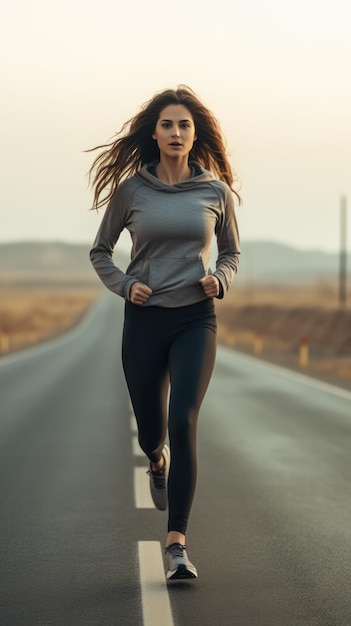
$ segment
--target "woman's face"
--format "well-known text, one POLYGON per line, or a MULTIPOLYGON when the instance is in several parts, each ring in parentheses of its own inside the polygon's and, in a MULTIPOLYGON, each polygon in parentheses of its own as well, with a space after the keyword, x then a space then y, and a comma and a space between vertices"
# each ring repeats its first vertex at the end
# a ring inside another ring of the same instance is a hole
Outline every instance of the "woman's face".
POLYGON ((164 108, 161 112, 157 121, 154 133, 152 136, 157 142, 161 155, 177 159, 187 156, 192 148, 194 142, 196 138, 194 121, 190 112, 185 106, 178 104, 171 104, 164 108))

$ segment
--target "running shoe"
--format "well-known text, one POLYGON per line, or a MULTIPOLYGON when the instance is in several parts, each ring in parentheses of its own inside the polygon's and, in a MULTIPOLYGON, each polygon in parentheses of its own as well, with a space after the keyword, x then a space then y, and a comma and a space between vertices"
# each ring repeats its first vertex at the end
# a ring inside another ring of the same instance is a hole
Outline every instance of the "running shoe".
POLYGON ((146 472, 150 477, 150 488, 151 496, 155 506, 159 510, 167 510, 168 498, 167 488, 170 460, 170 452, 169 447, 165 444, 163 451, 164 465, 159 471, 153 472, 150 464, 150 469, 146 472))
POLYGON ((167 565, 167 570, 166 577, 168 580, 183 579, 197 578, 198 576, 196 567, 188 560, 186 549, 188 547, 179 543, 174 543, 165 548, 166 561, 167 565))

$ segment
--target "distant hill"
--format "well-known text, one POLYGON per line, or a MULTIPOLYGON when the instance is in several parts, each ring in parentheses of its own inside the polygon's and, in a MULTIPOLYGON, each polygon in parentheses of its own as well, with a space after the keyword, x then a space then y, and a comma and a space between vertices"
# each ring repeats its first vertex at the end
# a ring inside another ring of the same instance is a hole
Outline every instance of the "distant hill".
MULTIPOLYGON (((280 284, 296 284, 307 283, 318 280, 336 280, 338 275, 338 255, 315 250, 301 250, 282 244, 266 241, 245 241, 241 243, 242 250, 238 278, 241 283, 280 284)), ((96 275, 90 263, 89 256, 89 244, 74 244, 62 242, 32 242, 24 241, 12 243, 0 243, 0 279, 4 281, 15 279, 29 279, 38 281, 46 279, 54 280, 63 279, 75 279, 79 278, 85 281, 96 281, 96 275)), ((128 256, 122 249, 118 254, 119 263, 124 269, 128 262, 128 256)))
POLYGON ((245 282, 272 284, 299 284, 327 280, 337 280, 339 269, 339 255, 318 250, 301 250, 287 245, 269 241, 245 241, 241 243, 241 256, 238 280, 245 282))
MULTIPOLYGON (((11 243, 0 243, 0 279, 7 281, 12 279, 17 280, 26 279, 38 281, 50 279, 55 280, 75 280, 80 279, 85 282, 96 281, 97 277, 90 262, 89 255, 90 244, 73 244, 64 242, 48 241, 23 241, 11 243)), ((127 256, 122 252, 119 256, 122 266, 127 265, 127 256)))
POLYGON ((39 274, 43 275, 50 274, 59 274, 74 273, 80 275, 91 273, 91 267, 88 257, 88 245, 79 245, 57 242, 25 242, 7 243, 0 244, 0 271, 1 275, 39 274))

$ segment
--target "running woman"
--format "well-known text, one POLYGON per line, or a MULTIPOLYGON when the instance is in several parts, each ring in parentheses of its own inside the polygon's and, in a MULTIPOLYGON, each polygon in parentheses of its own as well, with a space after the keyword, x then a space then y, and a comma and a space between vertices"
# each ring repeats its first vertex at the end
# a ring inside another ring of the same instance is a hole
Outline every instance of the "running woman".
POLYGON ((197 570, 187 557, 186 532, 195 491, 197 472, 197 424, 199 411, 211 378, 216 355, 216 317, 214 299, 224 297, 238 268, 239 240, 233 200, 241 201, 234 188, 235 176, 227 158, 224 138, 216 119, 211 112, 187 86, 181 86, 174 90, 162 91, 149 100, 134 117, 125 123, 112 142, 103 145, 90 170, 90 178, 94 191, 93 208, 107 207, 90 254, 92 264, 105 286, 126 301, 122 346, 123 368, 137 423, 139 444, 148 458, 151 495, 157 510, 168 510, 168 524, 165 545, 166 579, 197 578, 197 570), (124 228, 130 232, 132 243, 130 263, 125 273, 113 262, 112 253, 124 228), (210 267, 210 255, 213 236, 217 239, 218 254, 214 271, 210 267))

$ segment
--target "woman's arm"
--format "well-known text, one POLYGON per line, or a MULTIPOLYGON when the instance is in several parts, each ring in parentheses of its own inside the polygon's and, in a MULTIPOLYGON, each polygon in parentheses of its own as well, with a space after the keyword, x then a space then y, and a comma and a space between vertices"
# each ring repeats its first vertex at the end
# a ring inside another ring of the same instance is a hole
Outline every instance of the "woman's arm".
POLYGON ((129 299, 130 289, 136 279, 128 275, 115 265, 112 255, 117 242, 122 231, 126 226, 130 212, 131 196, 125 181, 119 185, 106 210, 102 220, 94 242, 90 252, 90 258, 95 270, 103 283, 108 289, 126 299, 129 299))
POLYGON ((225 196, 223 204, 223 208, 221 217, 217 224, 215 233, 217 238, 218 254, 216 265, 216 270, 212 273, 219 279, 219 291, 218 298, 222 299, 229 288, 238 269, 240 251, 239 234, 235 212, 233 195, 230 189, 226 186, 225 196))

